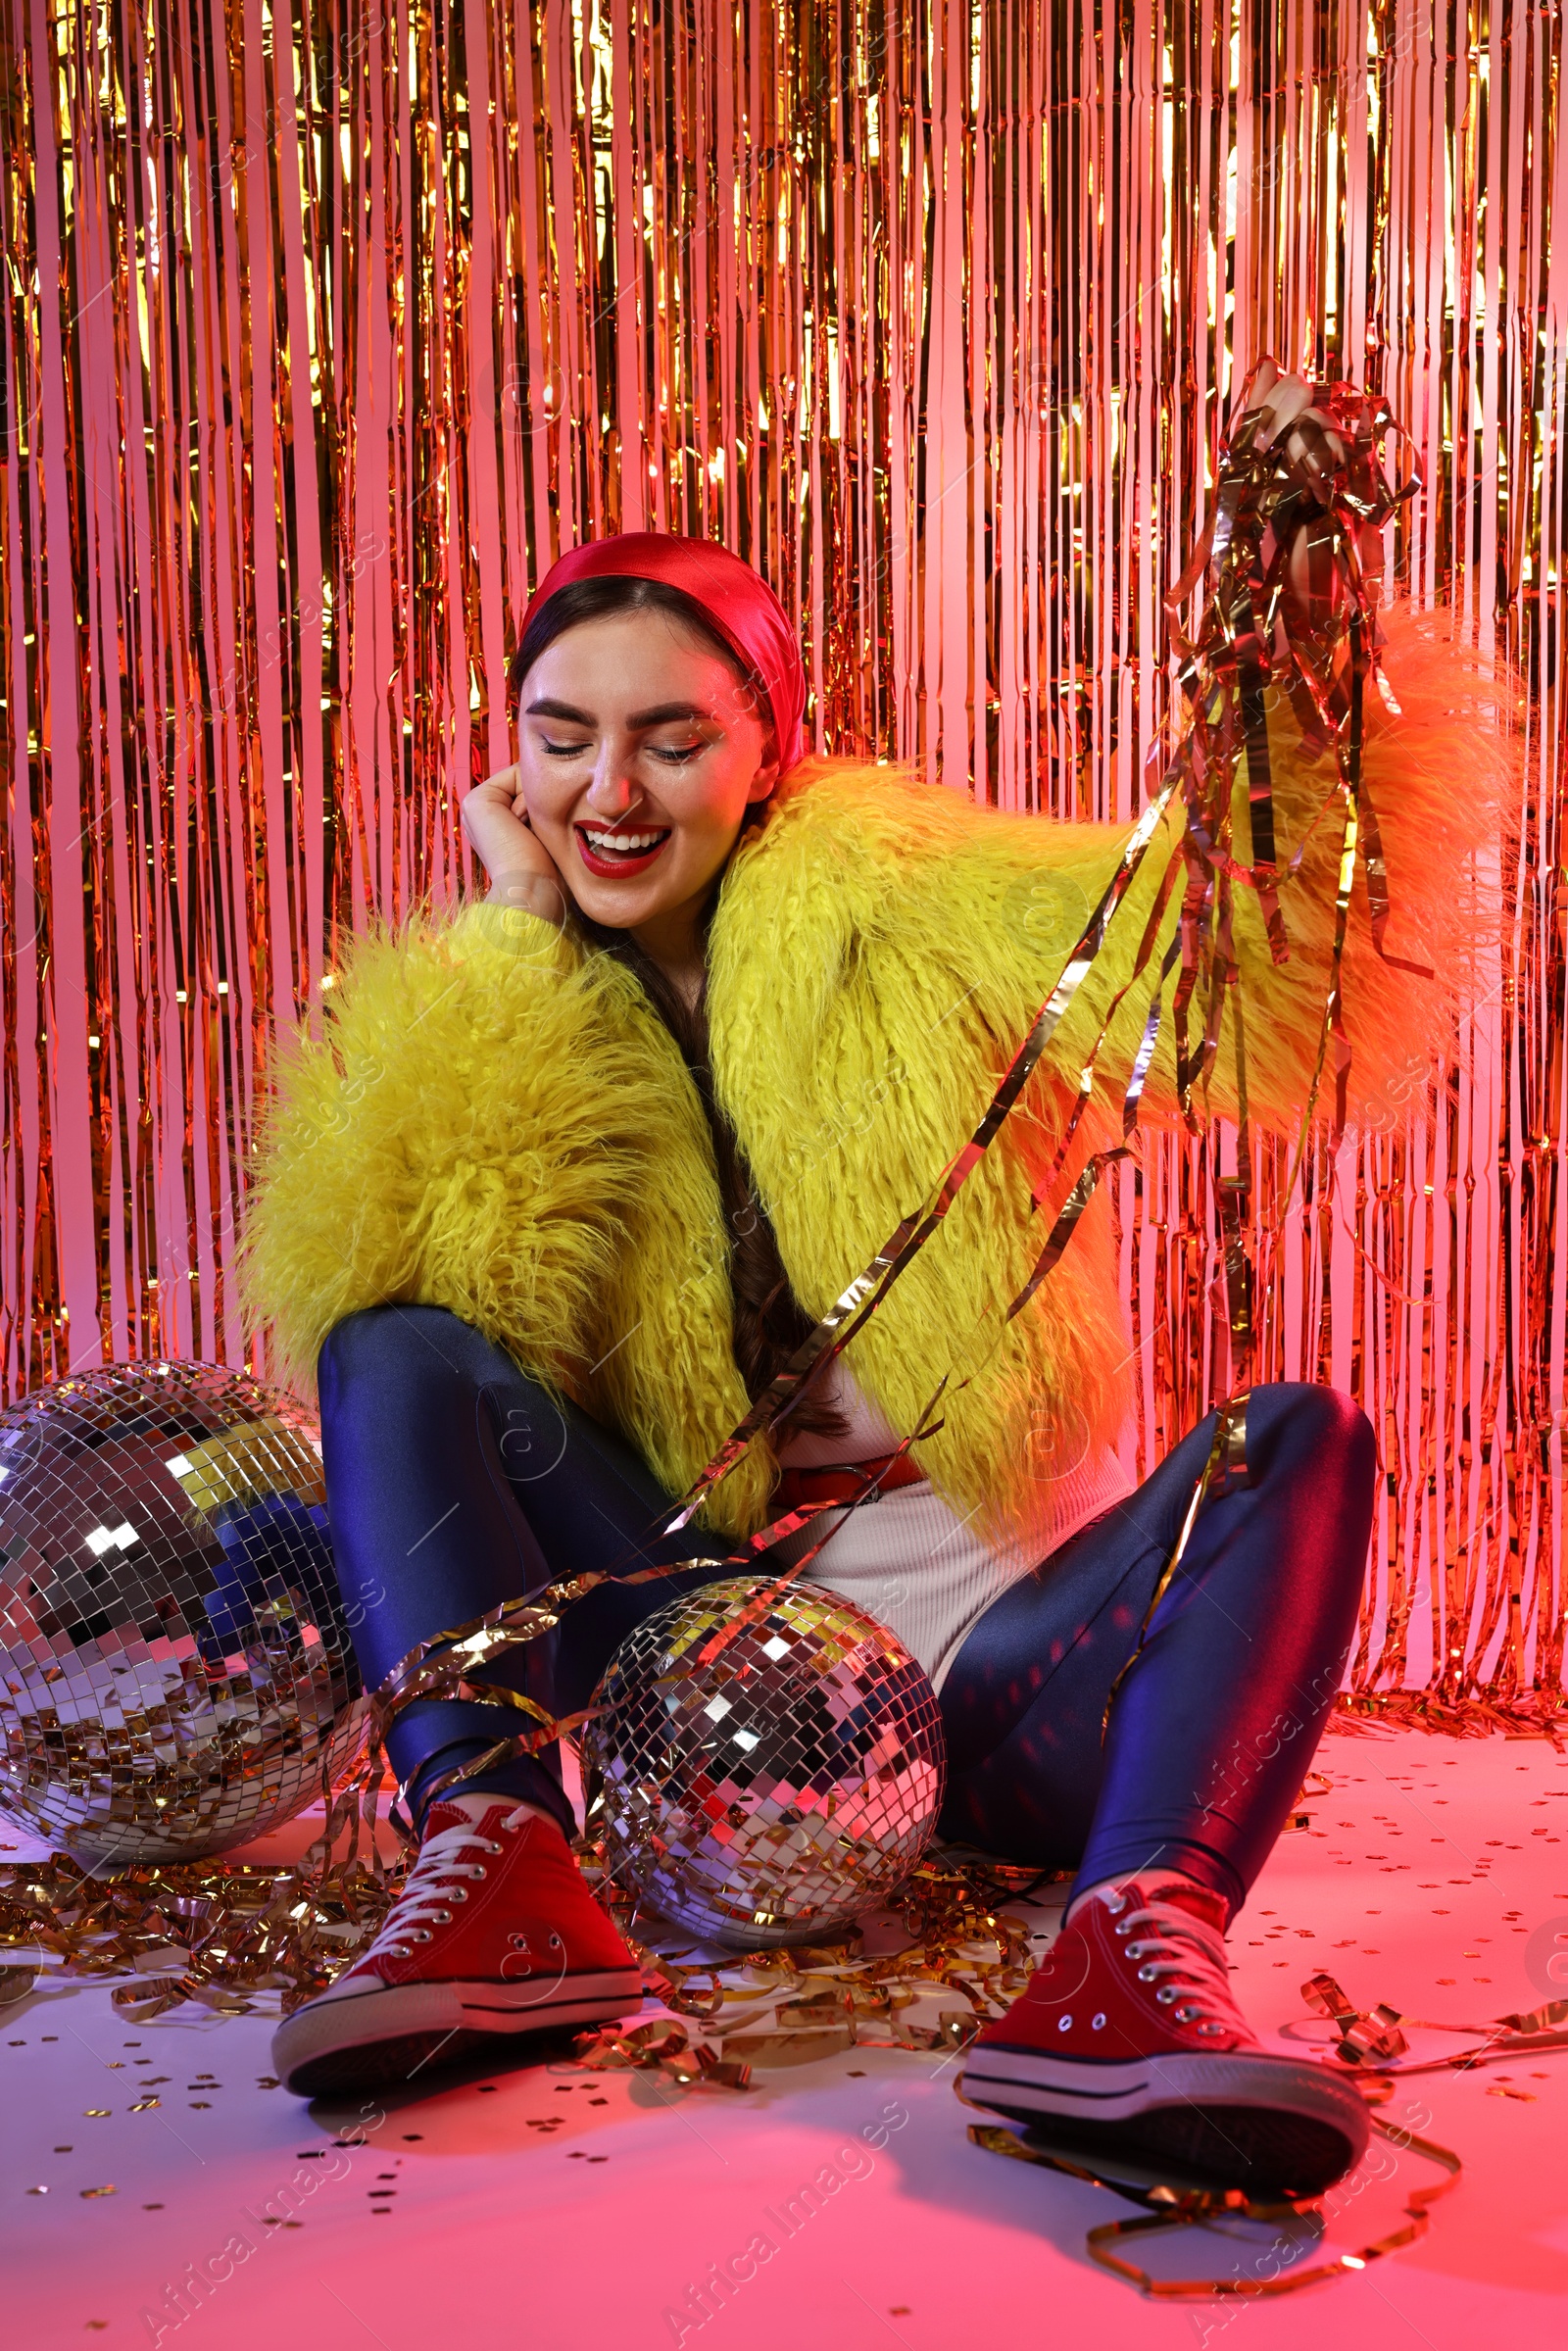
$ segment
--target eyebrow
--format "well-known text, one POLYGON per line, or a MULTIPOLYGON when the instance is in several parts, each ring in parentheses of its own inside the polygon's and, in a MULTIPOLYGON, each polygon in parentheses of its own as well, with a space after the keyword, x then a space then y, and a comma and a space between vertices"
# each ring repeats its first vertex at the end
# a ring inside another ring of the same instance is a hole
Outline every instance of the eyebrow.
MULTIPOLYGON (((711 719, 712 713, 702 707, 691 703, 668 703, 630 714, 627 724, 635 730, 683 719, 711 719)), ((528 706, 527 714, 557 719, 592 728, 598 723, 590 713, 560 701, 543 699, 528 706)))

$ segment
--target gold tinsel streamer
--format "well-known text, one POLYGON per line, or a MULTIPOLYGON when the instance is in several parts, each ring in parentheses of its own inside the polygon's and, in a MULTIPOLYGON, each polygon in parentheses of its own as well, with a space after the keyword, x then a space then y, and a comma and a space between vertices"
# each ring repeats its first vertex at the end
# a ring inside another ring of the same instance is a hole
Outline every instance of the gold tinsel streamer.
POLYGON ((1367 2267, 1370 2262, 1418 2239, 1428 2229, 1431 2203, 1456 2183, 1463 2168, 1454 2153, 1403 2130, 1391 2130, 1374 2117, 1374 2133, 1402 2152, 1412 2151, 1434 2164, 1441 2177, 1407 2194, 1401 2223, 1358 2251, 1284 2268, 1275 2249, 1285 2241, 1277 2237, 1250 2278, 1236 2255, 1236 2239, 1217 2227, 1209 2242, 1214 2255, 1232 2254, 1229 2274, 1181 2278, 1157 2278, 1115 2248, 1130 2237, 1236 2220, 1287 2221, 1315 2213, 1313 2200, 1267 2202, 1250 2199, 1241 2191, 1183 2190, 1164 2184, 1146 2188, 1103 2177, 1087 2163, 1041 2150, 1005 2129, 991 2125, 969 2126, 969 2140, 989 2151, 1043 2164, 1095 2185, 1111 2186, 1120 2197, 1146 2206, 1145 2218, 1102 2223, 1086 2232, 1086 2247, 1092 2258, 1152 2299, 1251 2302, 1280 2296, 1367 2267), (1272 2254, 1276 2265, 1272 2277, 1258 2274, 1272 2254))
MULTIPOLYGON (((318 1002, 348 931, 470 881, 456 816, 460 783, 507 763, 504 664, 527 592, 557 549, 599 529, 652 525, 719 534, 761 564, 801 623, 819 743, 866 743, 1000 804, 1127 820, 1173 697, 1164 603, 1205 509, 1219 427, 1254 359, 1362 382, 1410 424, 1425 485, 1387 531, 1389 570, 1420 602, 1448 600, 1530 686, 1527 801, 1495 981, 1453 1043, 1454 1095, 1415 1102, 1402 1129, 1347 1144, 1332 1196, 1320 1144, 1258 1290, 1253 1378, 1332 1377, 1373 1413, 1387 1473, 1355 1671, 1359 1704, 1446 1725, 1531 1720, 1561 1684, 1563 952, 1559 656, 1568 279, 1552 253, 1561 17, 1404 0, 1089 10, 1079 1, 917 6, 448 0, 429 10, 338 0, 279 18, 252 0, 118 13, 0 0, 0 752, 9 795, 0 874, 2 1395, 105 1356, 178 1353, 266 1365, 226 1283, 270 1026, 318 1002)), ((1202 1139, 1151 1138, 1142 1161, 1106 1171, 1141 1370, 1135 1468, 1146 1471, 1226 1388, 1225 1243, 1202 1139)), ((1249 1172, 1257 1228, 1277 1220, 1290 1154, 1259 1140, 1249 1172)))

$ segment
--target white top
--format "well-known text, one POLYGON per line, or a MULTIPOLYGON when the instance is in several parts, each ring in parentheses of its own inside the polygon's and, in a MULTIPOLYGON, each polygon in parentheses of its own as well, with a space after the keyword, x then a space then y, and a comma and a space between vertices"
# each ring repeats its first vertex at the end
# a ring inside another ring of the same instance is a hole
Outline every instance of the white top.
MULTIPOLYGON (((855 1509, 810 1563, 807 1577, 852 1600, 897 1636, 939 1688, 962 1639, 992 1601, 1093 1518, 1133 1489, 1114 1452, 1090 1457, 1043 1494, 1044 1516, 1024 1536, 999 1548, 987 1543, 937 1495, 928 1480, 895 1489, 855 1509)), ((870 1459, 894 1451, 902 1439, 854 1382, 841 1356, 824 1376, 819 1393, 845 1413, 850 1426, 842 1438, 801 1433, 776 1445, 780 1464, 797 1469, 870 1459)), ((821 1519, 777 1545, 772 1555, 788 1566, 821 1535, 821 1519)))

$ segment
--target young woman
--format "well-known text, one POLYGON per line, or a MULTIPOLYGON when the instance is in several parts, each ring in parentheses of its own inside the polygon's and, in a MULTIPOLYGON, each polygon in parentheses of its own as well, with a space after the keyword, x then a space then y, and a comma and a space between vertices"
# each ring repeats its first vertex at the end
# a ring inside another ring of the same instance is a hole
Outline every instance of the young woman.
MULTIPOLYGON (((1064 1931, 1021 1998, 968 2052, 966 2095, 1000 2112, 1251 2187, 1319 2188, 1358 2158, 1367 2125, 1351 2084, 1260 2045, 1231 1997, 1223 1937, 1284 1823, 1341 1681, 1368 1551, 1374 1434, 1350 1399, 1323 1386, 1254 1387, 1241 1475, 1200 1510, 1178 1576, 1144 1624, 1214 1434, 1202 1421, 1135 1492, 1115 1465, 1128 1372, 1106 1208, 1097 1204, 1026 1312, 1000 1326, 1044 1239, 1031 1193, 1053 1162, 1090 1041, 1130 962, 1175 835, 1156 839, 1105 953, 998 1142, 882 1309, 768 1443, 756 1444, 680 1537, 644 1542, 835 1296, 941 1176, 1018 1047, 1120 853, 1118 832, 991 812, 880 765, 802 759, 803 663, 780 608, 751 568, 713 544, 633 533, 580 549, 555 565, 531 605, 516 659, 517 763, 467 796, 464 824, 493 882, 487 903, 359 945, 331 997, 325 1037, 286 1055, 248 1229, 248 1295, 298 1386, 316 1377, 336 1565, 368 1686, 419 1642, 564 1573, 703 1558, 667 1580, 603 1586, 501 1671, 555 1715, 583 1707, 615 1643, 642 1615, 714 1575, 713 1556, 795 1502, 844 1496, 911 1431, 944 1365, 963 1357, 939 1418, 808 1570, 897 1631, 938 1686, 950 1759, 943 1831, 1016 1862, 1078 1870, 1064 1931)), ((299 2094, 430 2077, 455 2053, 636 2008, 639 1970, 575 1870, 572 1815, 553 1753, 463 1778, 499 1732, 493 1708, 427 1699, 397 1719, 389 1748, 422 1844, 405 1891, 370 1949, 277 2033, 277 2071, 299 2094)), ((1278 967, 1246 892, 1236 919, 1251 1052, 1250 1116, 1293 1133, 1311 1082, 1332 935, 1339 826, 1323 825, 1286 898, 1293 959, 1278 967)), ((1425 949, 1444 957, 1462 918, 1445 857, 1470 822, 1395 729, 1366 751, 1396 886, 1427 871, 1425 949)), ((1354 1108, 1369 1116, 1445 1013, 1440 983, 1377 962, 1359 906, 1346 970, 1354 1108)), ((1274 779, 1283 841, 1298 840, 1328 786, 1281 751, 1274 779)), ((1162 1047, 1145 1103, 1172 1115, 1175 1070, 1162 1047)), ((1074 1151, 1105 1138, 1095 1106, 1074 1151)))

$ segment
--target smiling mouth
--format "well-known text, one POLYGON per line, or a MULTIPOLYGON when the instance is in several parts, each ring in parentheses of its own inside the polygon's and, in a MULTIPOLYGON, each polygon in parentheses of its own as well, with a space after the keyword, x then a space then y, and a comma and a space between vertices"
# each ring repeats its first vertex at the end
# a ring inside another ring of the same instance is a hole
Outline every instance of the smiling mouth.
POLYGON ((622 877, 642 872, 654 861, 670 839, 673 828, 609 829, 577 823, 573 828, 582 860, 590 872, 601 877, 622 877))

